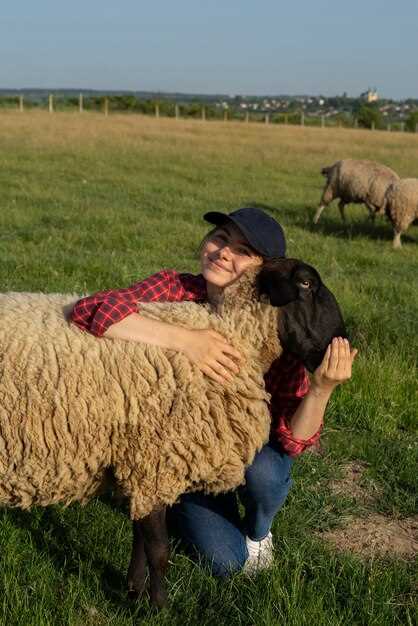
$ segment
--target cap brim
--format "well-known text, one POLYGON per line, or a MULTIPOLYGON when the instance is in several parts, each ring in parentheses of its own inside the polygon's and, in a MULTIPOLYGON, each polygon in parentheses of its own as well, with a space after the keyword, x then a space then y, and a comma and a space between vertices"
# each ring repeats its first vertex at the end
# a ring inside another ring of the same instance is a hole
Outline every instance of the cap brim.
POLYGON ((224 223, 228 221, 234 221, 229 218, 229 216, 223 213, 219 212, 208 212, 204 214, 203 218, 210 223, 214 224, 215 225, 219 225, 224 223))
POLYGON ((239 220, 235 220, 234 217, 220 212, 209 212, 203 215, 205 220, 217 226, 223 225, 229 222, 232 223, 240 230, 255 253, 262 256, 267 256, 260 245, 255 236, 246 226, 239 222, 239 220))

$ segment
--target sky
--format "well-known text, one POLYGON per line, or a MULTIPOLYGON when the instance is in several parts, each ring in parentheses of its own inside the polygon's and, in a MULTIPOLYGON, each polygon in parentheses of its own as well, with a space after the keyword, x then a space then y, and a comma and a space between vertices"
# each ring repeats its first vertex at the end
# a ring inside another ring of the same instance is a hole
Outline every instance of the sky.
POLYGON ((330 96, 345 93, 354 98, 368 88, 377 88, 380 96, 398 99, 409 97, 418 98, 418 0, 353 0, 349 2, 337 0, 257 0, 147 0, 70 0, 3 0, 0 9, 0 88, 66 88, 181 92, 207 94, 213 93, 251 95, 309 94, 330 96))

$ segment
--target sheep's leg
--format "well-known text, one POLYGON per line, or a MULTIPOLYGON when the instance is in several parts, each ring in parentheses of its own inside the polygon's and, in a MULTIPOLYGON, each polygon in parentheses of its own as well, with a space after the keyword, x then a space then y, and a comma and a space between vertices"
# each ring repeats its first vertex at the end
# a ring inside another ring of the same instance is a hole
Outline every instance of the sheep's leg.
POLYGON ((166 511, 164 507, 162 510, 153 512, 141 520, 141 529, 143 533, 145 544, 145 550, 148 562, 150 577, 150 593, 152 603, 159 608, 164 608, 167 604, 167 594, 164 580, 169 558, 168 537, 166 522, 166 511))
POLYGON ((321 198, 320 203, 313 219, 313 224, 317 224, 322 213, 325 207, 334 199, 332 187, 327 185, 324 190, 321 198))
POLYGON ((393 246, 394 249, 398 249, 401 248, 402 244, 401 243, 401 231, 399 231, 395 229, 394 231, 393 246))
POLYGON ((368 207, 369 215, 369 219, 370 219, 372 223, 374 223, 376 214, 378 213, 378 211, 374 205, 367 203, 366 204, 367 209, 368 207))
POLYGON ((313 223, 316 224, 317 224, 322 213, 325 207, 325 205, 321 203, 317 210, 313 219, 313 223))
POLYGON ((146 559, 144 539, 143 534, 141 531, 141 525, 140 521, 133 521, 133 539, 131 559, 128 571, 128 597, 131 599, 135 599, 142 595, 145 588, 146 570, 146 559))
POLYGON ((345 207, 346 203, 342 200, 341 199, 338 206, 339 208, 342 220, 344 223, 346 220, 345 211, 345 207))

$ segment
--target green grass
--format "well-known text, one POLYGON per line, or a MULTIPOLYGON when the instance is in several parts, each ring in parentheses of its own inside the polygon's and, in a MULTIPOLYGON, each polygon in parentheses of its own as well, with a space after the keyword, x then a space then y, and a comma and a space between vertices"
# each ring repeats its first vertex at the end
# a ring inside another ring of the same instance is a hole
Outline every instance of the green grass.
POLYGON ((131 536, 126 513, 107 500, 95 501, 84 507, 38 509, 29 513, 4 509, 0 514, 0 623, 5 625, 198 624, 351 625, 414 624, 414 564, 394 559, 364 561, 354 554, 342 555, 323 544, 313 531, 338 526, 347 515, 362 513, 351 499, 331 495, 326 484, 346 461, 357 458, 367 463, 368 474, 383 490, 375 509, 385 514, 403 517, 416 514, 417 466, 418 228, 410 227, 401 251, 391 249, 392 230, 384 219, 371 227, 364 207, 350 206, 347 225, 342 225, 336 205, 325 210, 317 227, 310 223, 322 189, 321 167, 343 157, 370 158, 386 163, 405 177, 418 172, 418 138, 413 135, 220 123, 180 122, 139 117, 1 112, 0 121, 2 148, 0 155, 0 277, 2 290, 85 292, 126 285, 163 267, 198 271, 197 246, 207 227, 200 217, 206 210, 229 210, 252 200, 278 207, 273 213, 286 229, 289 253, 315 265, 339 299, 354 344, 360 349, 352 381, 337 390, 327 411, 323 456, 304 455, 294 465, 294 487, 274 526, 277 555, 275 569, 250 581, 242 576, 219 582, 177 550, 169 574, 170 608, 157 615, 146 602, 130 605, 125 598, 124 577, 128 566, 131 536))

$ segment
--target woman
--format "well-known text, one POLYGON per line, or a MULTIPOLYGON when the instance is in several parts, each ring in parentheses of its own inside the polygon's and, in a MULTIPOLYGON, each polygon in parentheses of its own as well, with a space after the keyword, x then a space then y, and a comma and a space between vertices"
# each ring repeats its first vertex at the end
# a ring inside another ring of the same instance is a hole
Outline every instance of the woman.
MULTIPOLYGON (((265 378, 267 389, 271 395, 272 430, 270 440, 256 456, 253 463, 246 471, 246 485, 238 490, 245 512, 244 520, 240 519, 236 492, 213 497, 198 493, 185 495, 170 513, 170 519, 178 535, 210 563, 214 574, 223 576, 242 569, 249 573, 270 565, 273 558, 271 527, 275 515, 283 504, 291 485, 290 472, 293 458, 318 441, 326 406, 334 388, 351 377, 351 367, 357 351, 351 350, 347 340, 337 337, 330 345, 321 364, 314 373, 310 384, 303 365, 286 352, 273 363, 265 378)), ((273 218, 259 208, 245 207, 228 214, 216 212, 205 213, 204 219, 216 226, 204 239, 200 247, 201 275, 181 274, 173 270, 163 270, 125 289, 100 292, 79 301, 72 312, 72 321, 81 328, 100 337, 137 341, 184 352, 208 377, 226 385, 239 370, 240 354, 217 332, 210 330, 190 330, 143 317, 137 311, 137 302, 192 300, 198 302, 208 301, 215 304, 221 300, 224 288, 236 280, 249 268, 262 264, 265 259, 285 256, 285 240, 282 228, 273 218)))

